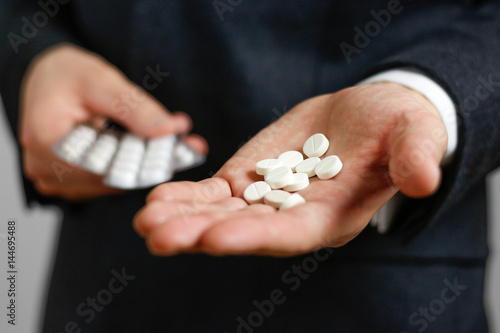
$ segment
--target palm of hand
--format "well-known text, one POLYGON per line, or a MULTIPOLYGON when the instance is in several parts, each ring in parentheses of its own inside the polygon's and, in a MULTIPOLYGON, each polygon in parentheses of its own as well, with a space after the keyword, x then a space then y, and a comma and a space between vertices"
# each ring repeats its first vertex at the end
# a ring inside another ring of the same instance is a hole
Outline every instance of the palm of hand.
POLYGON ((446 138, 432 136, 437 130, 443 133, 445 127, 428 102, 402 87, 391 84, 382 84, 347 89, 335 94, 316 97, 298 105, 277 121, 259 133, 236 153, 213 178, 197 183, 185 182, 164 184, 156 188, 149 196, 147 206, 136 216, 135 225, 138 232, 147 237, 150 250, 154 253, 168 255, 184 252, 204 252, 217 255, 237 254, 294 255, 326 246, 340 246, 349 241, 362 231, 373 215, 398 189, 393 182, 412 196, 431 195, 439 181, 439 171, 435 171, 446 146, 446 138), (303 143, 314 133, 324 133, 330 140, 330 148, 325 155, 338 155, 344 163, 343 169, 335 178, 328 180, 311 179, 311 185, 300 192, 307 203, 279 213, 273 208, 262 204, 248 205, 242 198, 243 191, 252 182, 263 179, 255 171, 255 162, 267 158, 275 158, 282 152, 289 150, 302 150, 303 143), (421 156, 407 165, 410 155, 421 156), (434 146, 420 144, 430 140, 434 146))

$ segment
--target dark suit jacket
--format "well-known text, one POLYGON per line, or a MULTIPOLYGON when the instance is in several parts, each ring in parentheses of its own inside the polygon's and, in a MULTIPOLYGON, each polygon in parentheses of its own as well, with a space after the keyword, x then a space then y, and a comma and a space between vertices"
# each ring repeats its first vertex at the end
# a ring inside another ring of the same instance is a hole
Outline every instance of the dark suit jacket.
POLYGON ((459 113, 459 145, 453 164, 447 168, 440 191, 430 199, 406 201, 389 235, 380 235, 369 226, 355 240, 331 253, 326 251, 287 259, 252 257, 210 257, 203 255, 184 255, 161 259, 148 254, 142 241, 131 229, 131 219, 143 203, 147 190, 75 204, 39 196, 25 178, 26 199, 58 204, 65 210, 45 319, 44 332, 186 332, 483 332, 487 330, 482 294, 486 255, 485 175, 500 164, 500 1, 381 1, 256 1, 234 0, 207 1, 127 0, 6 1, 14 8, 7 12, 11 23, 3 23, 0 63, 0 89, 12 128, 16 135, 19 88, 24 71, 34 56, 54 44, 69 41, 100 54, 141 85, 152 68, 171 73, 151 93, 172 110, 185 110, 194 120, 194 131, 206 137, 212 148, 205 166, 180 174, 177 179, 202 179, 218 169, 246 140, 293 105, 312 96, 337 91, 383 69, 405 66, 418 68, 442 85, 453 98, 459 113), (26 21, 33 22, 34 16, 41 27, 29 31, 26 21))

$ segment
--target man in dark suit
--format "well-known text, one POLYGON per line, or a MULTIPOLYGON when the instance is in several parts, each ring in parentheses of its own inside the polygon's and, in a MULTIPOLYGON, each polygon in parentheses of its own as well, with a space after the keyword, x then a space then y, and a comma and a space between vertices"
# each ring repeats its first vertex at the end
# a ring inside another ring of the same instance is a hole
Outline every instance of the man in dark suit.
POLYGON ((258 332, 486 332, 487 328, 482 296, 486 255, 485 175, 500 164, 498 125, 500 101, 500 1, 366 1, 362 2, 184 1, 49 1, 16 1, 11 12, 11 24, 3 24, 3 47, 0 60, 0 89, 14 134, 19 138, 28 200, 61 205, 64 215, 44 324, 44 332, 258 332), (135 216, 134 229, 145 238, 152 257, 130 224, 149 191, 118 192, 101 185, 101 178, 65 165, 51 153, 50 147, 77 123, 112 118, 136 134, 149 137, 194 130, 185 140, 195 149, 205 153, 207 141, 212 149, 205 166, 177 175, 177 180, 203 181, 161 184, 148 196, 146 206, 135 216), (283 214, 261 205, 247 206, 240 197, 244 188, 256 178, 252 175, 255 162, 286 150, 299 149, 310 134, 324 132, 333 142, 328 154, 340 155, 345 168, 334 180, 315 182, 303 192, 308 202, 283 214), (385 235, 368 225, 371 218, 398 191, 405 195, 385 235), (190 114, 168 112, 162 105, 190 114), (353 85, 370 76, 361 86, 353 85), (449 163, 440 168, 444 156, 449 163))

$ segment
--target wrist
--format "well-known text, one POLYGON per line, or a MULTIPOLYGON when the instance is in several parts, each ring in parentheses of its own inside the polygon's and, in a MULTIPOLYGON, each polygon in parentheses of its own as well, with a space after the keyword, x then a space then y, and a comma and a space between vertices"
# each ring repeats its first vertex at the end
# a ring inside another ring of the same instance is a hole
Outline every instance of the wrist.
POLYGON ((398 83, 386 81, 380 81, 378 82, 369 83, 369 85, 382 85, 394 88, 399 89, 410 95, 420 104, 427 110, 434 115, 440 119, 442 118, 438 110, 435 106, 426 96, 419 92, 407 86, 398 83))

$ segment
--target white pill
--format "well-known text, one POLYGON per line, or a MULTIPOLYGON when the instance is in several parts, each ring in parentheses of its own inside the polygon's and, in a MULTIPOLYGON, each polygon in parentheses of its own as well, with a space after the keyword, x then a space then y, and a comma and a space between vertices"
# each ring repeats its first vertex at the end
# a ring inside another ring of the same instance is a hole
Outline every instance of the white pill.
POLYGON ((167 160, 159 159, 146 159, 142 161, 141 168, 159 168, 165 170, 167 170, 169 165, 167 160))
POLYGON ((311 157, 319 157, 325 154, 329 147, 329 141, 326 136, 320 133, 317 133, 312 136, 306 140, 303 147, 303 151, 306 156, 311 157))
POLYGON ((116 149, 118 146, 118 142, 114 142, 110 140, 104 139, 99 138, 95 143, 94 146, 95 147, 107 149, 111 148, 116 149))
POLYGON ((104 174, 107 168, 110 161, 110 158, 101 156, 96 150, 93 150, 87 155, 83 164, 83 167, 88 170, 92 172, 100 175, 104 174))
POLYGON ((155 148, 163 148, 174 144, 176 139, 176 135, 168 135, 163 137, 151 138, 148 142, 148 147, 155 148))
POLYGON ((151 139, 147 142, 147 150, 146 154, 151 155, 158 155, 171 156, 176 142, 176 135, 167 135, 169 136, 151 139))
POLYGON ((136 186, 136 172, 124 169, 117 168, 113 168, 108 175, 107 182, 110 186, 121 188, 132 188, 136 186))
POLYGON ((139 143, 131 141, 122 141, 120 145, 120 146, 119 150, 125 152, 130 153, 143 154, 145 150, 144 144, 139 143))
POLYGON ((338 156, 334 155, 330 155, 322 160, 321 162, 316 165, 315 172, 319 179, 329 179, 337 175, 341 170, 343 165, 341 161, 338 156))
POLYGON ((117 168, 122 169, 126 169, 137 173, 140 168, 140 162, 133 162, 121 160, 115 160, 112 166, 113 169, 117 168))
POLYGON ((87 151, 91 146, 94 143, 85 139, 83 140, 70 140, 66 141, 61 145, 60 150, 63 158, 70 163, 79 164, 87 151))
POLYGON ((246 201, 250 204, 258 203, 263 202, 263 197, 264 199, 265 194, 271 191, 271 187, 266 182, 262 181, 258 181, 249 185, 245 190, 243 194, 244 197, 246 201))
POLYGON ((167 181, 169 178, 170 174, 166 172, 166 169, 162 168, 142 168, 139 174, 139 181, 142 187, 143 186, 149 186, 158 184, 167 181))
POLYGON ((313 177, 317 174, 315 174, 315 169, 316 165, 322 160, 318 157, 313 157, 306 159, 298 164, 296 167, 296 172, 299 173, 304 173, 308 175, 308 177, 313 177))
POLYGON ((271 171, 279 167, 283 166, 283 164, 280 160, 276 159, 266 159, 260 161, 256 163, 256 172, 257 174, 265 176, 266 175, 271 171))
POLYGON ((96 148, 106 150, 116 150, 118 146, 118 142, 99 138, 95 144, 94 143, 94 148, 96 148))
POLYGON ((115 145, 116 144, 118 144, 118 140, 114 135, 108 134, 103 134, 98 138, 99 142, 107 143, 115 145))
POLYGON ((118 145, 118 140, 114 137, 110 135, 104 134, 98 138, 93 147, 93 149, 102 149, 103 151, 112 150, 113 152, 117 149, 118 145))
POLYGON ((65 139, 65 143, 71 145, 75 145, 79 143, 81 141, 85 140, 85 138, 81 136, 77 135, 74 133, 72 133, 65 139))
POLYGON ((126 133, 122 136, 121 141, 122 143, 141 144, 145 143, 144 142, 144 139, 130 133, 126 133))
POLYGON ((97 135, 97 131, 94 129, 88 126, 84 125, 78 125, 73 131, 79 135, 81 135, 91 137, 96 137, 97 135))
POLYGON ((293 193, 295 194, 290 195, 281 205, 279 209, 281 211, 286 210, 298 205, 303 204, 306 202, 304 198, 299 194, 297 193, 293 193))
POLYGON ((301 162, 303 161, 303 154, 297 151, 288 151, 283 153, 277 158, 283 163, 283 166, 288 167, 293 171, 295 171, 296 166, 301 162))
POLYGON ((309 185, 309 177, 307 174, 303 173, 294 173, 292 176, 293 178, 290 183, 282 188, 286 191, 293 192, 301 190, 305 188, 309 185))
POLYGON ((284 201, 291 195, 290 193, 282 190, 273 190, 271 191, 266 193, 264 197, 264 203, 271 206, 275 208, 279 208, 284 201))
POLYGON ((144 156, 145 159, 165 159, 165 160, 170 158, 170 156, 167 151, 163 150, 147 150, 144 156))
POLYGON ((293 173, 291 169, 287 167, 280 167, 275 169, 268 173, 265 177, 265 181, 270 185, 272 189, 278 189, 282 188, 287 185, 292 181, 293 177, 293 173))
POLYGON ((141 159, 142 159, 142 155, 134 153, 130 153, 121 151, 117 153, 115 158, 115 162, 123 162, 140 163, 141 159))
POLYGON ((175 167, 179 169, 182 168, 186 168, 196 163, 196 156, 194 152, 183 143, 180 143, 176 145, 174 154, 175 154, 176 161, 177 167, 175 167))
POLYGON ((114 154, 116 150, 116 147, 108 146, 100 146, 94 145, 89 153, 98 155, 104 158, 108 158, 111 159, 111 158, 114 154))

